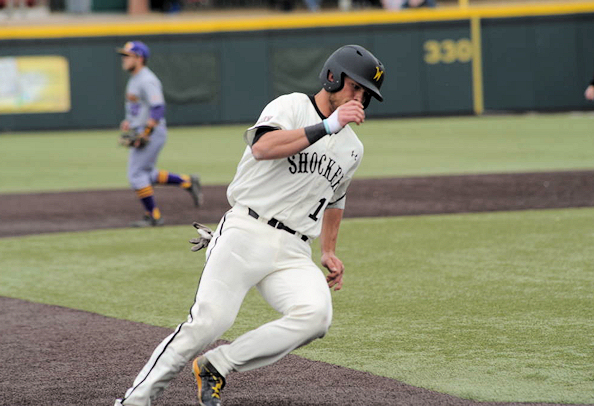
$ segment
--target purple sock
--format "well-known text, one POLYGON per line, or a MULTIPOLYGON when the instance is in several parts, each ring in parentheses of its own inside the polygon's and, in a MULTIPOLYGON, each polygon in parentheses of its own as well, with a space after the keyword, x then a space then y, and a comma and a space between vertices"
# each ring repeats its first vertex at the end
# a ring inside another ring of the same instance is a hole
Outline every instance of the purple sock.
POLYGON ((153 211, 156 205, 155 202, 154 196, 150 195, 152 196, 145 197, 140 199, 145 209, 148 213, 153 213, 153 211))

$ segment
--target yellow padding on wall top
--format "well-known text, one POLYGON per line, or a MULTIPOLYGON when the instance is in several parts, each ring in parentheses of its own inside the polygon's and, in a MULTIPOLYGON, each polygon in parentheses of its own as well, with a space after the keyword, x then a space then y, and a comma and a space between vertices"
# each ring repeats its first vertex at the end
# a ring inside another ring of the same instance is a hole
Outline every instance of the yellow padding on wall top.
POLYGON ((0 28, 0 40, 7 39, 118 36, 205 33, 216 32, 271 30, 322 27, 353 26, 421 22, 463 20, 474 18, 499 18, 522 17, 590 13, 594 13, 594 2, 568 2, 553 4, 528 4, 489 6, 472 6, 465 8, 458 7, 396 11, 377 10, 373 11, 305 13, 278 14, 251 18, 235 18, 223 17, 219 19, 181 18, 177 19, 161 18, 139 21, 124 19, 117 22, 111 22, 59 25, 45 24, 5 26, 0 28))

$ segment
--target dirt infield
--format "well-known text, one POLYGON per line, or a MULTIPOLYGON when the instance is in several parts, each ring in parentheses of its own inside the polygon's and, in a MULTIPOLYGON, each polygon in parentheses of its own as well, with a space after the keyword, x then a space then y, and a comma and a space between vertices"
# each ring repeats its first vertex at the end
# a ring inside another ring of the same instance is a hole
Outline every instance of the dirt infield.
MULTIPOLYGON (((487 175, 422 177, 354 180, 349 190, 345 217, 370 217, 533 209, 579 207, 594 206, 594 171, 569 172, 559 172, 487 175)), ((125 227, 132 221, 140 218, 142 209, 133 192, 128 190, 0 195, 0 238, 21 235, 125 227)), ((229 207, 225 194, 226 188, 222 186, 205 186, 206 203, 198 209, 191 206, 189 194, 178 188, 156 187, 156 198, 167 225, 191 224, 193 220, 205 223, 216 223, 229 207)))
MULTIPOLYGON (((81 311, 0 297, 0 405, 112 405, 115 396, 121 396, 154 348, 171 330, 102 316, 81 311)), ((577 172, 425 177, 354 181, 350 189, 345 217, 387 216, 578 207, 594 207, 594 171, 577 172)), ((390 379, 290 355, 276 364, 251 372, 230 374, 224 393, 224 406, 343 405, 395 405, 430 406, 513 405, 509 403, 479 403, 418 388, 390 379)), ((0 237, 56 232, 126 227, 129 222, 137 219, 141 209, 133 193, 127 190, 112 191, 0 195, 0 237)), ((205 187, 206 204, 198 209, 191 207, 189 195, 181 190, 156 189, 156 196, 168 224, 190 224, 193 220, 214 224, 228 208, 223 187, 205 187)), ((190 370, 186 367, 156 404, 174 406, 197 405, 190 370)))

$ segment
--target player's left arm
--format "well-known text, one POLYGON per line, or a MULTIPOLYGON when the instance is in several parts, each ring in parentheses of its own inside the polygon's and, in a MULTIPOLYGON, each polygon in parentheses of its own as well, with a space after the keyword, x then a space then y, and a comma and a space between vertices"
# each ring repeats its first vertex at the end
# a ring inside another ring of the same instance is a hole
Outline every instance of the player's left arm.
POLYGON ((321 260, 322 265, 327 268, 329 272, 326 278, 330 288, 334 288, 335 291, 342 289, 344 270, 344 265, 340 259, 335 254, 339 229, 343 214, 343 209, 333 208, 327 208, 324 213, 320 238, 322 255, 321 260))
POLYGON ((157 105, 153 105, 150 107, 149 118, 147 121, 146 125, 153 128, 164 118, 165 114, 165 105, 163 104, 159 104, 157 105))
POLYGON ((149 106, 149 117, 145 125, 144 136, 149 137, 153 130, 164 117, 165 115, 165 102, 163 93, 160 84, 154 81, 150 81, 145 84, 143 91, 149 106))

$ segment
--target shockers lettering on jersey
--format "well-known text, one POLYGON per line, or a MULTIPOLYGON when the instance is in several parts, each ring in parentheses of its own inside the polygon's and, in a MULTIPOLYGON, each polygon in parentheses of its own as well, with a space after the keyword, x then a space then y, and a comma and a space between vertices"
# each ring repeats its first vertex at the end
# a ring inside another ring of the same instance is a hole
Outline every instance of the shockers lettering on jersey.
POLYGON ((316 152, 311 153, 307 152, 301 152, 288 158, 287 159, 290 165, 289 170, 290 174, 305 173, 316 174, 325 178, 330 184, 333 191, 335 191, 344 177, 342 168, 336 161, 325 154, 320 155, 316 152))

